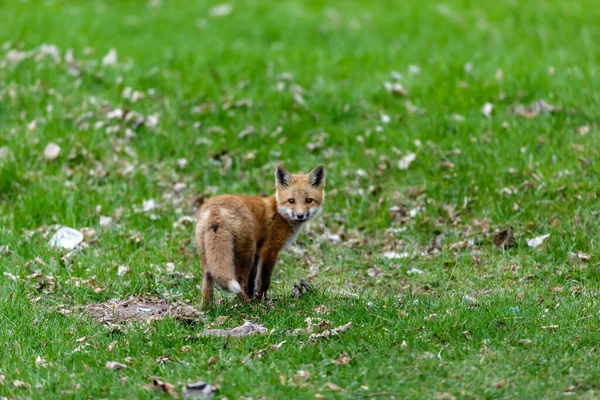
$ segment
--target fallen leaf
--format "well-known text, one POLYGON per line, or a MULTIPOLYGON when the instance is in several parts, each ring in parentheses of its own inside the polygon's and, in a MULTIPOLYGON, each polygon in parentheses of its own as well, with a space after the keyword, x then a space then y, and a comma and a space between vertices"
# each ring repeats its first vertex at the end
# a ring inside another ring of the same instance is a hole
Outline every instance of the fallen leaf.
POLYGON ((107 369, 116 370, 120 370, 128 367, 126 366, 128 365, 114 361, 108 361, 105 366, 107 369))
POLYGON ((325 315, 330 313, 330 310, 328 306, 324 304, 323 304, 313 308, 314 310, 317 314, 325 314, 325 315))
POLYGON ((47 361, 43 358, 39 356, 38 355, 35 361, 35 364, 36 366, 44 368, 48 367, 48 365, 47 361))
POLYGON ((400 82, 384 82, 384 86, 387 91, 391 94, 393 95, 404 96, 408 96, 408 92, 403 86, 400 82))
POLYGON ((511 227, 503 229, 496 232, 494 238, 494 242, 497 247, 508 248, 513 247, 515 243, 514 242, 514 233, 511 227))
POLYGON ((214 355, 207 361, 207 365, 210 366, 211 366, 217 363, 220 359, 220 357, 216 355, 214 355))
POLYGON ((568 258, 571 263, 584 262, 588 262, 591 258, 589 254, 584 253, 580 251, 575 251, 577 252, 569 252, 568 257, 568 258))
POLYGON ((52 247, 64 249, 71 250, 75 249, 84 239, 84 235, 79 231, 72 228, 66 227, 61 227, 52 237, 49 242, 49 246, 52 247))
POLYGON ((457 398, 448 392, 442 392, 440 393, 436 393, 434 396, 435 400, 454 400, 457 398))
POLYGON ((117 53, 116 49, 113 48, 109 50, 109 52, 103 57, 102 61, 102 65, 105 66, 111 66, 116 65, 117 61, 117 53))
POLYGON ((486 103, 485 103, 481 110, 482 114, 487 118, 490 118, 493 110, 493 104, 488 102, 486 103))
POLYGON ((339 391, 342 389, 339 386, 331 382, 327 382, 325 385, 325 387, 326 387, 332 391, 339 391))
POLYGON ((309 372, 305 370, 298 370, 294 378, 297 381, 304 381, 310 379, 311 376, 309 372))
POLYGON ((154 376, 149 376, 148 379, 152 380, 151 388, 152 387, 158 390, 168 394, 170 396, 175 399, 180 398, 178 394, 175 390, 175 386, 167 382, 162 380, 161 378, 154 376))
POLYGON ((445 169, 452 169, 455 167, 454 163, 453 163, 449 160, 448 160, 445 159, 440 162, 440 166, 445 169))
POLYGON ((438 314, 433 313, 429 315, 425 317, 424 316, 425 321, 429 321, 427 322, 434 320, 438 317, 438 314))
POLYGON ((228 15, 232 12, 233 8, 230 4, 224 3, 226 4, 220 4, 213 7, 209 10, 209 15, 212 17, 223 17, 228 15))
POLYGON ((57 159, 60 154, 61 149, 60 146, 53 142, 51 142, 45 147, 44 152, 44 156, 48 161, 52 161, 56 159, 57 159))
POLYGON ((352 321, 351 321, 346 324, 338 327, 333 330, 333 331, 337 333, 344 332, 348 330, 349 330, 352 325, 352 321))
POLYGON ((505 388, 509 385, 510 381, 509 379, 495 379, 493 383, 496 389, 501 390, 505 388))
POLYGON ((340 354, 336 359, 331 362, 336 365, 346 365, 350 363, 352 359, 345 351, 344 353, 340 354))
POLYGON ((163 356, 159 356, 156 360, 157 364, 166 364, 166 363, 171 361, 171 357, 167 355, 161 355, 163 356))
POLYGON ((106 227, 112 224, 113 220, 113 218, 109 216, 100 216, 99 221, 99 225, 103 227, 106 227))
POLYGON ((416 154, 414 153, 409 153, 401 159, 399 160, 398 164, 398 168, 402 170, 404 170, 408 169, 410 165, 416 158, 416 154))
POLYGON ((215 319, 214 324, 214 325, 218 325, 217 326, 224 324, 228 319, 228 316, 219 316, 215 319))
POLYGON ((147 200, 143 200, 142 205, 142 211, 145 212, 149 212, 153 210, 157 207, 156 204, 156 203, 153 199, 149 199, 147 200))
POLYGON ((527 239, 527 243, 529 247, 534 248, 536 248, 542 244, 550 235, 551 234, 546 234, 531 239, 527 239))
POLYGON ((32 386, 28 383, 20 380, 16 380, 13 382, 13 386, 16 388, 21 388, 29 390, 31 387, 32 386))
MULTIPOLYGON (((590 127, 587 125, 583 125, 578 128, 578 133, 583 136, 590 132, 590 127)), ((1 155, 0 157, 1 159, 1 155)))
POLYGON ((292 294, 294 297, 300 297, 304 294, 306 293, 310 293, 312 290, 312 286, 305 281, 306 280, 302 279, 296 284, 294 284, 294 286, 292 294))
POLYGON ((193 218, 189 216, 182 216, 184 217, 180 217, 177 221, 173 223, 173 228, 183 230, 187 229, 186 227, 191 225, 195 222, 194 218, 193 218))
POLYGON ((560 108, 549 104, 542 99, 533 103, 529 106, 518 105, 511 108, 511 112, 516 115, 530 119, 534 118, 538 115, 542 113, 551 113, 560 110, 560 108))
POLYGON ((95 236, 96 236, 97 232, 94 228, 83 228, 79 231, 83 234, 84 238, 84 240, 86 243, 90 243, 95 236))

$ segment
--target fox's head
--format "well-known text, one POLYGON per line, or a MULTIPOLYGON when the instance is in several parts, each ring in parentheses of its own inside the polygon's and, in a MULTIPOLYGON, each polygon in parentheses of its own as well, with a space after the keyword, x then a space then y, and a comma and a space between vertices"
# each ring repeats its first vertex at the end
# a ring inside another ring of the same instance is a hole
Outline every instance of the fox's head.
POLYGON ((324 188, 325 186, 325 169, 323 165, 319 165, 312 170, 308 175, 294 175, 283 166, 278 166, 275 173, 277 210, 279 214, 289 221, 302 223, 316 216, 320 211, 325 198, 324 188))

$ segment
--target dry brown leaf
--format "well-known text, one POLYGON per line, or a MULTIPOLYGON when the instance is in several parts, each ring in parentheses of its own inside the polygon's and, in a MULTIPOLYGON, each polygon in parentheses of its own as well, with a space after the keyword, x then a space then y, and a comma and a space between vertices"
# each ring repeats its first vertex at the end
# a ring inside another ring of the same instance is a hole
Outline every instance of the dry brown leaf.
POLYGON ((47 360, 39 356, 38 355, 35 361, 35 365, 39 367, 44 368, 48 367, 48 363, 47 360))
POLYGON ((179 350, 183 353, 186 353, 190 351, 192 349, 190 345, 186 345, 184 346, 179 350))
POLYGON ((326 387, 332 391, 339 391, 342 389, 339 386, 331 382, 327 382, 325 385, 325 387, 326 387))
POLYGON ((310 379, 311 375, 308 371, 304 370, 299 370, 294 377, 294 380, 297 381, 305 381, 310 379))
POLYGON ((569 261, 574 264, 577 263, 586 262, 590 261, 591 258, 589 254, 584 253, 580 251, 575 251, 577 252, 569 252, 568 257, 569 261))
POLYGON ((119 362, 113 361, 108 361, 105 366, 107 369, 114 370, 119 370, 127 368, 127 365, 119 362))
POLYGON ((332 363, 339 366, 340 365, 346 365, 350 363, 352 359, 346 352, 345 352, 341 354, 334 360, 332 360, 332 363))
POLYGON ((351 321, 346 324, 338 327, 333 330, 337 333, 339 333, 344 332, 348 330, 349 330, 352 325, 352 321, 351 321))
POLYGON ((28 383, 20 380, 17 380, 13 381, 13 386, 16 388, 20 388, 29 390, 31 387, 32 386, 28 383))
POLYGON ((511 112, 516 115, 530 119, 534 118, 540 114, 545 113, 550 113, 555 112, 560 110, 560 108, 549 104, 542 99, 533 103, 529 106, 518 105, 511 108, 511 112))
POLYGON ((497 231, 494 236, 494 242, 497 247, 507 248, 511 248, 515 245, 514 240, 514 233, 512 228, 508 227, 508 228, 497 231))
POLYGON ((165 381, 158 377, 154 376, 150 376, 147 378, 153 381, 149 388, 153 388, 162 392, 166 393, 173 398, 177 399, 179 396, 175 390, 175 386, 165 381))
POLYGON ((400 82, 384 82, 384 86, 387 91, 391 94, 393 95, 404 96, 408 96, 408 92, 403 86, 400 82))
POLYGON ((445 159, 440 162, 440 166, 445 169, 452 169, 456 166, 449 160, 445 159))
POLYGON ((424 316, 425 321, 431 321, 435 320, 438 316, 439 315, 434 313, 429 315, 425 317, 424 316))
POLYGON ((217 363, 220 359, 220 357, 216 355, 214 355, 208 360, 207 365, 210 366, 211 366, 217 363))
POLYGON ((167 355, 161 355, 163 356, 159 356, 156 360, 157 364, 164 364, 171 361, 171 357, 167 355))
POLYGON ((107 347, 107 351, 109 352, 113 352, 114 348, 117 344, 118 343, 115 339, 115 341, 112 341, 107 347))

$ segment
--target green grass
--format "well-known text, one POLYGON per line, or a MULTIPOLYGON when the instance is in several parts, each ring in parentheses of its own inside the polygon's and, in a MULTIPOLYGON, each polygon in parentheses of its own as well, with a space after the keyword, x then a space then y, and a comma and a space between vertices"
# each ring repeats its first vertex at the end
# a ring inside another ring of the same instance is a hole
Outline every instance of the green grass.
POLYGON ((221 384, 216 398, 330 398, 558 398, 570 394, 582 399, 599 397, 600 279, 599 226, 600 12, 594 0, 519 2, 511 0, 471 2, 361 1, 232 1, 230 15, 211 18, 209 11, 217 3, 165 0, 156 7, 145 1, 7 1, 0 5, 0 110, 0 155, 0 244, 11 251, 0 251, 0 395, 12 398, 154 398, 168 395, 143 388, 154 375, 181 388, 198 380, 221 384), (258 195, 273 192, 273 168, 281 160, 294 172, 323 163, 328 170, 326 211, 297 239, 297 249, 284 252, 274 274, 273 294, 281 299, 272 306, 239 306, 231 296, 220 295, 222 301, 191 326, 170 319, 115 329, 76 315, 62 315, 57 310, 134 295, 150 295, 198 304, 201 271, 190 228, 174 229, 173 222, 194 212, 195 196, 232 192, 258 195), (97 229, 95 240, 69 258, 46 246, 57 225, 97 229), (189 339, 220 316, 229 316, 224 327, 234 327, 249 319, 270 329, 269 335, 234 339, 211 338, 189 339), (353 321, 351 329, 328 339, 311 339, 304 329, 307 318, 328 320, 333 328, 353 321), (136 126, 105 116, 116 107, 158 117, 158 126, 136 126), (511 113, 513 105, 529 105, 540 99, 561 109, 529 119, 511 113), (515 247, 504 249, 494 245, 494 231, 511 226, 515 233, 515 247), (299 298, 290 297, 293 283, 307 277, 319 290, 299 298), (383 85, 399 72, 409 96, 392 96, 383 85), (38 55, 44 42, 60 49, 60 62, 38 55), (54 162, 44 159, 44 149, 50 141, 59 144, 62 152, 54 162), (102 66, 102 59, 112 47, 118 52, 117 66, 102 66), (398 161, 410 152, 417 156, 407 170, 398 169, 398 161), (530 249, 525 240, 550 233, 542 246, 530 249), (145 95, 134 103, 122 95, 127 86, 145 95), (1 61, 16 51, 31 52, 19 63, 1 61), (104 368, 107 361, 125 362, 129 367, 118 372, 104 368), (148 198, 159 206, 150 213, 136 212, 148 198), (589 261, 572 262, 568 254, 579 251, 589 255, 589 261), (396 205, 407 210, 407 216, 392 218, 388 210, 396 205), (409 252, 410 258, 386 259, 385 251, 409 252), (100 216, 115 216, 115 225, 100 227, 100 216), (495 105, 490 119, 480 112, 486 101, 495 105), (352 360, 343 366, 332 362, 345 352, 352 360), (75 63, 64 61, 67 50, 71 48, 75 63), (157 357, 169 355, 172 361, 158 365, 157 357), (27 382, 31 388, 15 388, 15 380, 27 382), (172 188, 180 181, 188 185, 179 193, 172 188), (117 275, 120 264, 130 268, 124 276, 117 275), (267 351, 281 341, 287 341, 278 351, 267 351), (48 366, 35 365, 38 356, 46 359, 48 366), (239 136, 249 125, 255 129, 248 136, 239 136), (303 104, 293 97, 301 87, 303 104), (321 304, 329 307, 329 314, 319 314, 321 304))

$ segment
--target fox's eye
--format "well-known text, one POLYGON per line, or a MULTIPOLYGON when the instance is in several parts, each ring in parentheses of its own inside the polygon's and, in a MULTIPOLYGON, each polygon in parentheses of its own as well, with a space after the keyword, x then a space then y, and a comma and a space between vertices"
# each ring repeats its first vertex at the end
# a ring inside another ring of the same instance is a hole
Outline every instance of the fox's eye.
POLYGON ((291 204, 294 204, 295 202, 295 200, 294 199, 290 199, 287 201, 291 204))
POLYGON ((311 203, 313 202, 313 199, 311 198, 306 198, 306 203, 310 204, 311 203))

